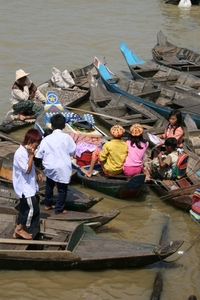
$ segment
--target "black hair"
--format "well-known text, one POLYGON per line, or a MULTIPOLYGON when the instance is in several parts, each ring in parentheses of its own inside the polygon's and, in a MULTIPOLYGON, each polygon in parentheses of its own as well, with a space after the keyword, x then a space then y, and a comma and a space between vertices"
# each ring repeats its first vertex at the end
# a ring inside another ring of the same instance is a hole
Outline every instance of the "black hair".
POLYGON ((141 142, 147 143, 146 142, 148 141, 144 139, 142 135, 138 136, 133 136, 130 134, 128 138, 129 141, 130 139, 131 143, 130 143, 133 148, 134 143, 135 145, 136 143, 137 148, 142 149, 144 148, 141 146, 141 142))
MULTIPOLYGON (((182 127, 182 115, 181 111, 177 110, 172 110, 169 115, 168 119, 170 119, 171 116, 176 116, 177 120, 177 124, 176 122, 175 127, 173 133, 174 135, 175 133, 175 132, 178 127, 182 127)), ((171 126, 170 125, 170 123, 168 123, 167 127, 171 126)))
POLYGON ((197 300, 197 297, 194 295, 190 295, 188 299, 189 300, 197 300))
POLYGON ((56 114, 51 117, 50 122, 51 120, 51 124, 53 128, 54 129, 61 129, 61 130, 65 128, 65 118, 62 114, 58 113, 60 114, 56 114))
POLYGON ((165 140, 165 146, 169 146, 174 150, 177 146, 177 142, 176 138, 172 137, 168 138, 165 140))

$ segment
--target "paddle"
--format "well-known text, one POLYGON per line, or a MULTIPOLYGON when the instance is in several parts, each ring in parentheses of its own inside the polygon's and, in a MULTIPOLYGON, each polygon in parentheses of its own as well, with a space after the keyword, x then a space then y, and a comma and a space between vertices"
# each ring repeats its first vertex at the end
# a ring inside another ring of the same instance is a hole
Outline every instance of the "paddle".
MULTIPOLYGON (((116 117, 104 114, 92 112, 87 110, 77 108, 66 106, 64 107, 70 110, 74 110, 82 112, 91 114, 104 117, 107 118, 108 118, 122 122, 127 123, 131 124, 130 123, 130 120, 126 120, 121 118, 116 117)), ((145 128, 150 129, 153 127, 145 124, 142 124, 142 126, 145 128)))
POLYGON ((198 183, 196 184, 195 184, 191 186, 184 188, 173 190, 170 191, 167 195, 159 197, 163 200, 165 200, 175 197, 186 195, 194 193, 195 189, 199 187, 199 183, 198 183))

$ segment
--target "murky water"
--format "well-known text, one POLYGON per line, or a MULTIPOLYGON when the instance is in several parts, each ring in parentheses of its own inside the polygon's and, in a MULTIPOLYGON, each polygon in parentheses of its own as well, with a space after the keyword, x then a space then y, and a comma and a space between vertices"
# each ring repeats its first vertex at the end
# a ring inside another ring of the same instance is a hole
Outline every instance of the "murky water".
MULTIPOLYGON (((94 56, 106 58, 108 67, 116 73, 128 69, 119 48, 120 42, 124 40, 134 52, 144 60, 151 60, 151 48, 156 44, 156 35, 160 29, 166 34, 172 43, 190 48, 200 53, 200 41, 199 37, 200 27, 200 7, 194 6, 188 10, 181 10, 177 7, 172 5, 165 5, 162 0, 133 1, 129 0, 122 1, 110 0, 93 1, 35 0, 7 1, 1 0, 0 39, 0 65, 1 101, 0 122, 10 107, 10 90, 15 78, 15 71, 20 68, 31 73, 30 77, 37 85, 50 78, 52 67, 71 70, 92 63, 94 56)), ((138 198, 128 201, 120 200, 105 196, 103 201, 94 207, 93 211, 104 211, 116 208, 121 208, 121 214, 107 226, 101 229, 99 234, 122 239, 152 243, 158 243, 163 225, 169 219, 169 239, 181 239, 185 241, 182 247, 183 255, 176 254, 168 260, 178 259, 176 268, 167 269, 161 268, 164 282, 163 287, 162 300, 175 299, 187 299, 191 294, 200 295, 199 280, 199 260, 200 256, 199 241, 193 244, 199 233, 199 226, 192 222, 189 215, 160 201, 156 194, 147 186, 138 198)), ((158 268, 143 268, 138 270, 109 270, 98 272, 90 272, 72 271, 68 272, 8 271, 0 270, 0 299, 135 299, 150 299, 154 279, 158 268)), ((95 191, 83 188, 86 193, 97 195, 95 191)), ((23 130, 14 136, 23 137, 23 130)), ((86 103, 84 107, 88 110, 90 104, 86 103)), ((76 188, 81 188, 77 183, 76 188)))

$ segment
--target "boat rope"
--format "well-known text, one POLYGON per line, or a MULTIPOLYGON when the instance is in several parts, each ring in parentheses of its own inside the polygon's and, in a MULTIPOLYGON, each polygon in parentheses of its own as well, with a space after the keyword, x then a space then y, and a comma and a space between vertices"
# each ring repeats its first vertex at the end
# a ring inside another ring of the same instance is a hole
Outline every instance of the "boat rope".
POLYGON ((169 263, 173 263, 172 264, 176 262, 181 258, 182 258, 184 254, 188 252, 196 243, 200 237, 200 232, 196 238, 192 243, 181 255, 182 256, 180 256, 176 259, 172 261, 169 261, 169 263))

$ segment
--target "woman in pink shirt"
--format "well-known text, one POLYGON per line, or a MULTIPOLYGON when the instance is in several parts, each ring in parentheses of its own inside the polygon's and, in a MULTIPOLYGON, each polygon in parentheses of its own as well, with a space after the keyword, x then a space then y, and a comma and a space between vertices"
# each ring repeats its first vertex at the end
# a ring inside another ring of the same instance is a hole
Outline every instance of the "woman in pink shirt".
POLYGON ((142 133, 143 135, 143 129, 141 125, 139 124, 135 124, 130 127, 130 135, 127 140, 126 143, 128 147, 128 154, 126 158, 125 162, 123 166, 123 173, 127 176, 132 176, 138 174, 140 174, 143 170, 143 160, 146 150, 149 146, 149 142, 144 139, 142 133))

